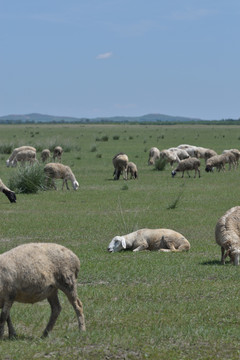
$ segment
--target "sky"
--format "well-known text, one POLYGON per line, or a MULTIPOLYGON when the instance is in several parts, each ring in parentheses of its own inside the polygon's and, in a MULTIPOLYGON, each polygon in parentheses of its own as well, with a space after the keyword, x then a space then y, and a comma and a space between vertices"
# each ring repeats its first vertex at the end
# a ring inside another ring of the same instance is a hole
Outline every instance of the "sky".
POLYGON ((240 118, 240 0, 234 0, 20 0, 0 0, 0 115, 37 113, 82 118, 121 116, 139 116, 152 113, 199 118, 209 120, 217 120, 229 118, 236 119, 240 118))

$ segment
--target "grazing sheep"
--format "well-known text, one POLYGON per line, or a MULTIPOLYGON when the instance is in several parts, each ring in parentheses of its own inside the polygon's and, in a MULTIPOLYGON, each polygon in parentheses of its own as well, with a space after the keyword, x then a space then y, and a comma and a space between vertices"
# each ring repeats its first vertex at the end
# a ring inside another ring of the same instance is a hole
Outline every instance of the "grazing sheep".
POLYGON ((160 159, 163 159, 169 163, 172 167, 174 162, 179 162, 180 160, 177 155, 174 151, 166 150, 162 150, 160 153, 160 159))
POLYGON ((184 149, 188 153, 190 157, 197 157, 197 147, 192 145, 184 144, 180 145, 177 147, 180 149, 184 149))
POLYGON ((0 178, 0 191, 4 193, 8 198, 10 202, 16 202, 16 196, 14 192, 12 191, 7 187, 6 186, 2 181, 0 178))
POLYGON ((239 164, 240 152, 238 149, 232 149, 228 150, 224 150, 223 153, 224 155, 224 153, 228 153, 229 151, 233 153, 235 157, 235 167, 237 168, 239 164))
POLYGON ((177 168, 176 169, 172 171, 172 176, 173 178, 176 174, 176 173, 181 171, 182 173, 182 179, 184 176, 184 172, 187 171, 189 178, 190 176, 188 172, 188 171, 193 170, 195 170, 195 173, 194 178, 196 178, 197 171, 199 175, 200 178, 200 169, 199 171, 200 164, 201 164, 199 159, 192 157, 194 158, 190 158, 183 160, 181 160, 178 164, 177 168))
POLYGON ((14 159, 18 152, 27 150, 31 150, 36 152, 36 149, 34 147, 30 146, 20 146, 22 147, 15 148, 9 158, 6 162, 7 167, 11 166, 9 165, 13 166, 12 162, 13 162, 14 159))
POLYGON ((221 263, 225 265, 225 260, 228 255, 235 265, 239 265, 240 245, 240 206, 236 206, 228 210, 218 221, 215 228, 215 239, 217 244, 221 246, 221 263))
POLYGON ((137 179, 138 177, 138 172, 136 164, 132 162, 128 162, 127 167, 127 177, 128 177, 129 172, 131 176, 131 180, 132 178, 137 179))
POLYGON ((50 158, 51 154, 49 149, 44 149, 43 151, 42 149, 41 156, 42 162, 45 162, 50 158))
POLYGON ((61 158, 62 156, 63 150, 61 146, 56 146, 54 149, 53 154, 53 158, 54 162, 55 162, 56 157, 58 161, 61 162, 61 158))
POLYGON ((64 165, 60 163, 49 163, 45 165, 44 170, 45 173, 48 179, 57 191, 56 185, 54 181, 54 179, 63 179, 62 189, 63 191, 64 185, 66 183, 66 187, 69 191, 67 180, 70 180, 72 183, 73 189, 76 190, 78 189, 79 185, 70 167, 64 165))
POLYGON ((213 168, 216 167, 219 173, 220 169, 221 170, 225 171, 225 164, 227 163, 231 164, 234 163, 235 159, 234 155, 229 152, 224 154, 214 156, 208 159, 206 163, 205 171, 208 172, 213 171, 213 168))
POLYGON ((123 236, 115 236, 110 243, 108 247, 108 252, 117 252, 123 250, 129 249, 135 251, 133 252, 144 250, 155 250, 167 252, 173 251, 177 252, 184 251, 188 251, 190 248, 190 244, 186 238, 181 234, 173 230, 167 229, 142 229, 123 236))
POLYGON ((182 160, 190 157, 186 150, 185 149, 173 148, 169 148, 168 150, 175 153, 181 161, 182 160))
POLYGON ((158 148, 154 147, 152 147, 149 152, 148 166, 149 165, 154 165, 156 161, 156 160, 160 158, 160 150, 158 148))
POLYGON ((4 326, 6 321, 8 326, 9 338, 17 337, 10 316, 10 310, 14 302, 27 303, 32 304, 47 299, 51 307, 51 313, 49 321, 44 331, 42 336, 46 337, 53 328, 61 309, 58 297, 58 289, 64 292, 75 311, 77 316, 79 329, 85 331, 85 323, 82 304, 77 295, 77 277, 80 267, 80 262, 77 256, 70 250, 60 245, 52 243, 30 243, 21 245, 6 252, 0 255, 0 306, 2 310, 0 318, 0 338, 2 338, 4 333, 4 326))
POLYGON ((205 163, 206 165, 207 160, 212 157, 217 155, 217 154, 214 150, 210 149, 207 149, 204 153, 204 157, 205 163))
POLYGON ((114 178, 114 180, 119 180, 119 178, 122 172, 123 172, 123 176, 124 180, 127 180, 127 174, 128 156, 124 153, 119 153, 115 155, 112 160, 114 168, 114 174, 113 172, 114 178))
POLYGON ((36 152, 31 150, 22 150, 17 153, 12 162, 12 166, 14 167, 17 166, 18 161, 20 163, 21 163, 22 166, 28 162, 32 165, 35 162, 37 162, 36 156, 36 152))

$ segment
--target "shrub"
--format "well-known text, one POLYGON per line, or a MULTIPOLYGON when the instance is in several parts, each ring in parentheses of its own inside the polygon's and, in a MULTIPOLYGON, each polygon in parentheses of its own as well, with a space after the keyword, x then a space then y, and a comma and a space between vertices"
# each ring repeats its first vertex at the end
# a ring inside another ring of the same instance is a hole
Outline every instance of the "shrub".
POLYGON ((9 188, 17 193, 26 193, 24 194, 36 193, 40 190, 45 190, 45 177, 43 169, 43 167, 38 164, 35 164, 31 166, 32 165, 21 166, 17 168, 17 169, 12 175, 9 180, 9 188))
POLYGON ((96 145, 93 145, 90 150, 90 152, 96 152, 97 150, 97 149, 96 145))
POLYGON ((167 163, 168 162, 164 159, 160 158, 161 159, 157 159, 155 162, 155 170, 162 171, 164 170, 167 163))
POLYGON ((120 136, 118 135, 114 135, 113 138, 113 140, 119 140, 120 136))
POLYGON ((11 154, 13 150, 13 145, 9 144, 4 144, 0 145, 0 153, 5 154, 11 154))
POLYGON ((96 154, 96 158, 102 158, 102 154, 96 154))

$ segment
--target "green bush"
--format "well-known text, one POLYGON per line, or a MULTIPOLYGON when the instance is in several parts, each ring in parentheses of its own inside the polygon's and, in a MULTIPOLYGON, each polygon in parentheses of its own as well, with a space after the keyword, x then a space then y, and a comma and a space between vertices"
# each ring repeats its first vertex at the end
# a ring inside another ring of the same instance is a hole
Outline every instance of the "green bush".
POLYGON ((0 147, 0 153, 5 154, 11 154, 13 150, 13 145, 9 144, 1 144, 0 147))
POLYGON ((157 159, 155 163, 155 170, 162 171, 165 169, 167 162, 165 159, 159 158, 161 159, 157 159))
POLYGON ((9 188, 17 193, 23 193, 27 194, 36 193, 40 190, 45 190, 45 177, 43 169, 43 167, 38 164, 33 164, 35 165, 30 166, 32 165, 21 166, 16 169, 12 175, 9 180, 9 188))

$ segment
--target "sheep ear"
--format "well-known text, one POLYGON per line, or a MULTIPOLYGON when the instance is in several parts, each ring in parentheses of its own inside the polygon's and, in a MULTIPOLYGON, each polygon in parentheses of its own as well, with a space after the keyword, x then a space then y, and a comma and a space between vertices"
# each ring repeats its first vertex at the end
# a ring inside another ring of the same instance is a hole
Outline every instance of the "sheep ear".
POLYGON ((122 245, 125 250, 126 248, 126 243, 125 238, 122 238, 121 242, 122 240, 122 245))

